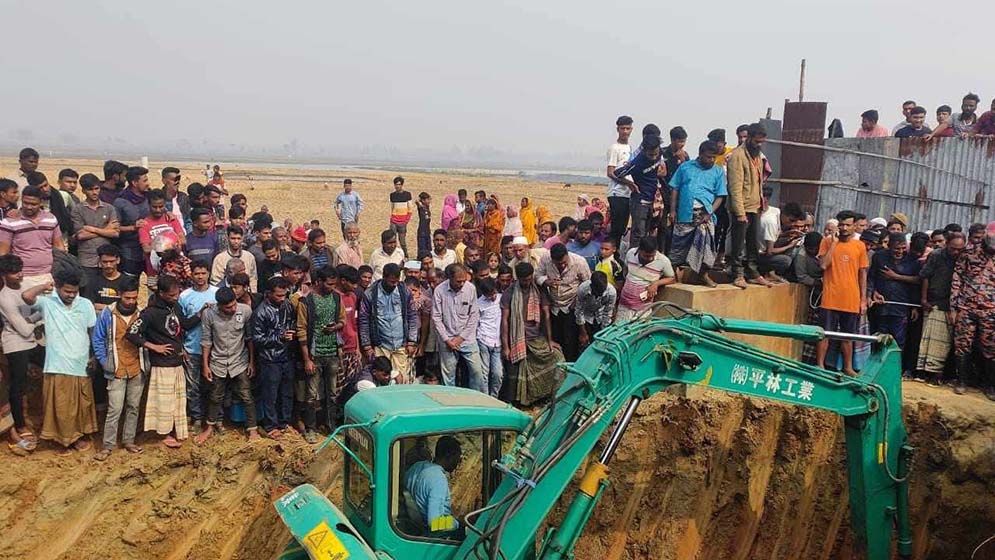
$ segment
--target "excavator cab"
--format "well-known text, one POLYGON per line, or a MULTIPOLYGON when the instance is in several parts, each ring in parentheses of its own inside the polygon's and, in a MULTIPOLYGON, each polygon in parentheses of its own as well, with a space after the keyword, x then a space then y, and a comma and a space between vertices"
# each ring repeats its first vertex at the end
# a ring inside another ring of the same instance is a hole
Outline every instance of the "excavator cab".
POLYGON ((357 393, 345 406, 346 423, 328 439, 344 452, 342 508, 335 507, 314 485, 302 485, 281 498, 275 506, 295 538, 280 558, 373 558, 436 559, 453 557, 467 534, 459 519, 486 504, 501 481, 501 472, 490 466, 513 447, 517 435, 526 427, 532 418, 507 404, 476 391, 443 386, 401 385, 357 393), (448 491, 448 508, 441 506, 448 491))

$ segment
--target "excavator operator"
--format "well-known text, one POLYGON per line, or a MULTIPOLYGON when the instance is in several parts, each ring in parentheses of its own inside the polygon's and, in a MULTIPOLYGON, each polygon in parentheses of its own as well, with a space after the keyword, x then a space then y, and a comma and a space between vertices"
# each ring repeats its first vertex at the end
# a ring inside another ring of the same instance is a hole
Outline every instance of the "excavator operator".
POLYGON ((459 524, 452 514, 450 486, 447 474, 455 471, 461 462, 462 451, 460 443, 453 436, 441 436, 436 444, 434 460, 422 460, 410 466, 405 476, 405 488, 412 499, 421 517, 418 521, 424 525, 430 534, 449 533, 459 529, 459 524))

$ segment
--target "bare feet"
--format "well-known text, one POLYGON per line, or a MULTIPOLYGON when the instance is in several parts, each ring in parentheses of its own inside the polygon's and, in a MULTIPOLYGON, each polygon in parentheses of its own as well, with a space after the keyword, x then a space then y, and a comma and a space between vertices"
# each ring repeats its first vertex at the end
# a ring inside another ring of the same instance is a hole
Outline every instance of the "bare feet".
POLYGON ((717 287, 717 284, 710 277, 707 272, 701 275, 702 280, 704 284, 708 287, 713 288, 717 287))
POLYGON ((206 442, 206 440, 212 436, 214 431, 213 426, 209 424, 209 425, 194 438, 194 442, 198 445, 201 445, 206 442))
POLYGON ((768 287, 772 287, 773 283, 772 285, 765 277, 760 276, 747 280, 748 283, 768 287))
POLYGON ((854 370, 852 368, 850 369, 844 369, 842 370, 844 374, 850 377, 857 377, 858 373, 854 370))
POLYGON ((82 451, 86 451, 91 448, 91 444, 89 440, 85 437, 79 439, 71 445, 76 449, 74 450, 82 451))
POLYGON ((130 443, 123 446, 129 453, 136 454, 140 454, 144 452, 143 448, 137 445, 130 443))
POLYGON ((170 435, 164 438, 162 442, 164 446, 168 448, 175 449, 182 447, 182 442, 178 440, 171 435, 170 435))
POLYGON ((94 455, 94 461, 102 462, 109 458, 113 450, 105 448, 94 455))
POLYGON ((261 439, 261 437, 258 432, 258 428, 251 428, 249 429, 248 430, 248 440, 251 441, 256 441, 261 439))
POLYGON ((736 287, 744 290, 748 287, 747 282, 744 277, 738 275, 732 283, 732 285, 736 287))

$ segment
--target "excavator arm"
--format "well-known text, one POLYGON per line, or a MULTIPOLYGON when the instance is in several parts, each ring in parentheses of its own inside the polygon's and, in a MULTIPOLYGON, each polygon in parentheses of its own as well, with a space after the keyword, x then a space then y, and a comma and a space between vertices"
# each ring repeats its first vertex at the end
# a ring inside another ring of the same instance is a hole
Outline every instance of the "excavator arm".
POLYGON ((850 515, 854 533, 868 560, 890 559, 892 536, 897 532, 897 550, 901 556, 911 555, 907 477, 912 454, 901 417, 900 349, 888 336, 872 337, 825 332, 817 327, 722 319, 665 303, 661 306, 671 317, 632 321, 603 330, 576 363, 566 365, 566 378, 554 399, 517 438, 514 448, 493 466, 506 474, 487 506, 466 515, 467 537, 454 558, 480 560, 536 558, 537 531, 606 431, 610 434, 596 459, 591 461, 559 526, 548 530, 538 551, 539 559, 572 559, 574 547, 608 483, 608 465, 640 401, 674 384, 690 384, 835 412, 844 417, 849 483, 850 515), (873 354, 858 377, 850 377, 774 355, 725 337, 723 331, 815 341, 828 337, 873 342, 873 354))

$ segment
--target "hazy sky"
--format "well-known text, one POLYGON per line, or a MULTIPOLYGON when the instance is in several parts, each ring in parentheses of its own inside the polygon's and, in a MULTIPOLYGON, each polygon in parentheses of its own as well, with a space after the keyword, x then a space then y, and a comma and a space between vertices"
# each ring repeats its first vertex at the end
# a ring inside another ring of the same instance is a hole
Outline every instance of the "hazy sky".
POLYGON ((0 53, 2 72, 0 142, 14 145, 27 129, 36 140, 79 138, 86 147, 102 149, 107 138, 122 138, 135 145, 174 146, 183 138, 192 144, 280 146, 295 138, 305 147, 325 146, 348 151, 371 145, 395 146, 400 152, 488 147, 517 154, 575 153, 578 165, 597 165, 614 135, 614 119, 622 112, 633 116, 638 124, 685 125, 695 144, 709 128, 734 126, 761 117, 769 105, 779 118, 785 98, 797 96, 799 59, 808 58, 807 100, 828 100, 830 117, 840 117, 851 135, 861 110, 878 107, 887 127, 900 120, 899 102, 911 97, 933 111, 941 102, 956 106, 968 90, 980 93, 986 108, 995 94, 990 24, 995 14, 995 2, 971 2, 967 22, 962 8, 925 0, 888 1, 844 0, 827 1, 599 2, 552 0, 511 2, 443 1, 278 2, 257 0, 181 2, 110 1, 60 2, 0 0, 6 47, 0 53))

